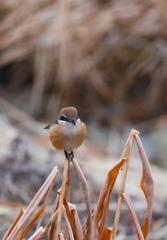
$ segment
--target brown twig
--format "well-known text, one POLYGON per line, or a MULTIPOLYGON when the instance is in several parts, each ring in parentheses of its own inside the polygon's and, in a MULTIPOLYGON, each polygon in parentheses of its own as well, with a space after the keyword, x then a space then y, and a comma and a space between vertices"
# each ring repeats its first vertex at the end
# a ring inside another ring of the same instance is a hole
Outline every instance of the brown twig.
POLYGON ((62 185, 60 193, 60 197, 58 211, 58 218, 57 222, 56 235, 56 240, 59 240, 59 235, 61 230, 62 214, 63 208, 63 204, 65 193, 65 189, 67 180, 68 168, 68 162, 70 162, 66 159, 65 158, 64 169, 62 181, 62 185))
POLYGON ((19 222, 18 223, 17 229, 11 238, 11 240, 18 239, 21 237, 21 234, 26 224, 29 220, 30 218, 33 214, 35 210, 41 201, 50 185, 58 172, 58 168, 56 167, 54 167, 52 171, 42 186, 38 191, 33 199, 27 208, 25 212, 22 216, 19 222))
POLYGON ((133 207, 133 204, 132 203, 128 192, 124 193, 122 194, 124 195, 122 195, 126 203, 131 214, 136 228, 136 232, 139 240, 144 240, 144 237, 140 226, 136 215, 135 211, 133 207))
POLYGON ((53 190, 54 185, 56 180, 56 175, 52 182, 49 189, 48 194, 47 194, 45 202, 43 206, 43 211, 40 218, 38 222, 37 228, 35 229, 38 229, 40 227, 42 220, 43 219, 46 207, 48 204, 48 202, 50 198, 51 194, 53 190))
POLYGON ((81 184, 84 197, 87 208, 87 227, 86 232, 83 239, 85 240, 89 240, 91 238, 92 226, 92 215, 90 199, 89 194, 87 182, 81 169, 75 158, 74 157, 72 162, 75 170, 77 174, 81 184))

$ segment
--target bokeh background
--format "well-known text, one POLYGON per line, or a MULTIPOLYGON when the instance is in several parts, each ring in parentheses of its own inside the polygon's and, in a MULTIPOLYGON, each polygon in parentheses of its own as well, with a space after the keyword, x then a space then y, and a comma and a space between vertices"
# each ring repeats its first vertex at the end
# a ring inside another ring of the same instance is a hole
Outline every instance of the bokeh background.
MULTIPOLYGON (((87 138, 81 148, 77 150, 76 155, 82 165, 92 190, 92 201, 96 203, 101 186, 108 169, 119 159, 125 143, 132 128, 140 131, 140 136, 152 167, 153 175, 155 182, 155 200, 151 239, 167 239, 167 206, 167 109, 167 2, 163 0, 93 0, 89 1, 73 0, 64 0, 60 1, 52 0, 0 0, 0 138, 0 181, 0 207, 1 224, 0 229, 2 235, 15 217, 18 205, 30 203, 29 202, 55 164, 61 169, 63 165, 63 154, 54 150, 48 139, 48 133, 42 128, 47 124, 52 122, 62 107, 75 106, 78 110, 80 118, 86 123, 88 130, 87 138)), ((140 172, 140 166, 136 148, 134 148, 131 177, 128 182, 135 182, 129 186, 131 193, 139 205, 138 212, 144 212, 144 197, 138 195, 138 183, 134 180, 140 172)), ((134 228, 124 216, 120 228, 122 239, 134 237, 134 228)), ((74 193, 74 201, 82 202, 77 189, 74 193)), ((74 173, 74 180, 73 184, 77 186, 74 173)))

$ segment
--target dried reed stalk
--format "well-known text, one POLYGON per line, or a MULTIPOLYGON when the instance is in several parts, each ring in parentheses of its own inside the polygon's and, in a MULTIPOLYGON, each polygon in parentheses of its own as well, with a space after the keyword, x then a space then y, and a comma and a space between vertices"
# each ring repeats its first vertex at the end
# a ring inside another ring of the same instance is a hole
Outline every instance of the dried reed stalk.
POLYGON ((87 226, 84 236, 83 240, 86 240, 91 238, 92 226, 92 215, 90 199, 89 194, 87 182, 84 175, 75 158, 74 158, 72 162, 75 170, 77 174, 80 181, 84 197, 87 208, 87 226))
POLYGON ((139 224, 138 219, 135 213, 135 211, 133 207, 133 204, 132 203, 128 192, 122 194, 123 198, 125 201, 132 216, 133 220, 135 224, 137 235, 139 240, 143 240, 145 239, 143 235, 143 233, 139 224))
POLYGON ((68 163, 68 159, 65 158, 64 169, 62 181, 62 186, 60 192, 60 197, 58 211, 57 229, 56 230, 56 240, 59 240, 59 235, 61 231, 62 214, 63 209, 63 205, 65 193, 65 189, 67 180, 68 166, 69 166, 68 163))

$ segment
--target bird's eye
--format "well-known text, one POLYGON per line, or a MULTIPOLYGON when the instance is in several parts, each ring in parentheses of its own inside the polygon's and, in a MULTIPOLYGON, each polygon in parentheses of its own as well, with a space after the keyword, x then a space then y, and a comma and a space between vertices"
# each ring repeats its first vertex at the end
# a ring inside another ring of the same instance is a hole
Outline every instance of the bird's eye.
POLYGON ((62 115, 60 118, 60 120, 64 121, 68 121, 68 119, 64 116, 62 115))

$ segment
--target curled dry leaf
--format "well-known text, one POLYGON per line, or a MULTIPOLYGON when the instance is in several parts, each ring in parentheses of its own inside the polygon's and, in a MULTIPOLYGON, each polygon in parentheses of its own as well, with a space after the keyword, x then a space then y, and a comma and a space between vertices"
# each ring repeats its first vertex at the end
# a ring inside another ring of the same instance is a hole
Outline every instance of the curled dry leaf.
POLYGON ((123 159, 118 162, 110 169, 108 173, 100 194, 97 207, 94 213, 93 222, 93 240, 99 239, 101 238, 103 233, 106 220, 107 216, 108 209, 109 205, 110 195, 114 186, 116 179, 119 173, 119 171, 122 167, 125 160, 123 159))
POLYGON ((138 148, 142 163, 143 171, 143 173, 141 181, 140 186, 144 193, 147 203, 147 208, 146 215, 142 226, 142 230, 145 240, 147 236, 150 228, 151 218, 152 214, 153 202, 154 182, 152 176, 148 160, 142 144, 140 139, 138 135, 135 135, 135 138, 138 148))
POLYGON ((103 234, 101 239, 100 237, 100 240, 110 240, 112 231, 112 229, 108 228, 104 228, 103 234))

